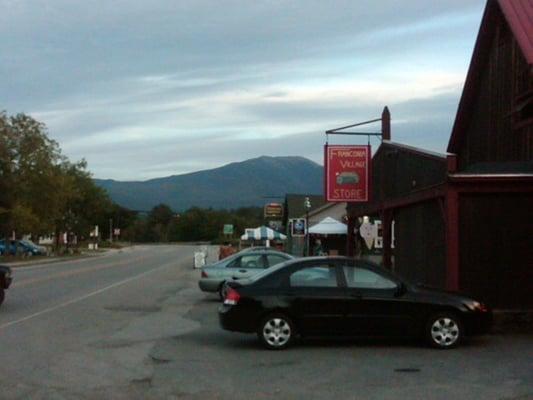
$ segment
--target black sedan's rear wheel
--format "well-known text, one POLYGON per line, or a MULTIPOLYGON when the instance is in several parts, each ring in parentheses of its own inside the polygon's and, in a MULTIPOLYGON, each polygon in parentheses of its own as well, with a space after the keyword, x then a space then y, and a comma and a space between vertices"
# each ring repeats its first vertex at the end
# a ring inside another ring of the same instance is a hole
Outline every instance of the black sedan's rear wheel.
POLYGON ((5 297, 5 291, 1 286, 0 288, 0 306, 3 302, 5 297))
POLYGON ((263 346, 270 350, 281 350, 287 348, 293 341, 295 334, 295 328, 290 318, 281 313, 273 313, 264 318, 260 324, 257 334, 263 346))
POLYGON ((426 327, 426 338, 429 344, 433 347, 441 349, 448 349, 456 347, 463 340, 463 327, 459 318, 453 313, 448 313, 446 312, 433 315, 429 320, 426 327))

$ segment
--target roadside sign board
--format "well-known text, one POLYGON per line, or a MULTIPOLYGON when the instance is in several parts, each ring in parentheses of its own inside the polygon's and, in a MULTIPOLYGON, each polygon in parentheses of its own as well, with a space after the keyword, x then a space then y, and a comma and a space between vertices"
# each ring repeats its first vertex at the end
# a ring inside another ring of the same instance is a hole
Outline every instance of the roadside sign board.
POLYGON ((282 219, 283 215, 283 205, 279 203, 270 203, 265 205, 264 210, 264 217, 267 219, 278 220, 282 219))
POLYGON ((306 219, 304 218, 294 218, 296 219, 291 219, 290 223, 291 225, 291 236, 294 237, 300 237, 305 236, 306 232, 306 219))
POLYGON ((324 153, 325 155, 325 197, 328 202, 369 202, 371 173, 371 149, 369 145, 326 145, 324 153))
POLYGON ((232 235, 234 231, 234 226, 231 224, 224 224, 223 229, 223 234, 226 235, 232 235))
POLYGON ((93 230, 90 231, 90 237, 98 237, 99 235, 99 230, 98 225, 96 225, 93 230))

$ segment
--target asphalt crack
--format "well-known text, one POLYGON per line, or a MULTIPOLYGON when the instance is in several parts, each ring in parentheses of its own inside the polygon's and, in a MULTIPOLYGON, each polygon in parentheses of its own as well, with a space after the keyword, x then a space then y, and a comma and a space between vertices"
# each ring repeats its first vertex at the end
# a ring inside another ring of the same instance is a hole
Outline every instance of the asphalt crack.
POLYGON ((150 355, 150 357, 153 363, 156 364, 166 364, 172 362, 172 360, 171 359, 167 359, 156 357, 152 355, 150 355))

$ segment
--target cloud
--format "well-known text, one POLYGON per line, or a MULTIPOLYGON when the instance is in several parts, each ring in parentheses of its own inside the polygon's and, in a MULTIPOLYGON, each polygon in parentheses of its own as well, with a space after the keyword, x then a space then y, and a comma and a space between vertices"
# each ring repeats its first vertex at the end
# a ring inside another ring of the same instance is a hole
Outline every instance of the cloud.
POLYGON ((121 0, 114 2, 86 1, 0 0, 4 12, 0 16, 0 93, 6 94, 1 104, 10 113, 26 111, 47 125, 51 136, 59 141, 66 154, 74 159, 87 158, 91 170, 100 178, 141 179, 192 171, 260 155, 302 155, 320 161, 324 129, 378 116, 385 103, 391 107, 394 136, 408 143, 444 151, 481 16, 484 0, 435 2, 425 0, 306 2, 183 1, 157 0, 147 3, 121 0))

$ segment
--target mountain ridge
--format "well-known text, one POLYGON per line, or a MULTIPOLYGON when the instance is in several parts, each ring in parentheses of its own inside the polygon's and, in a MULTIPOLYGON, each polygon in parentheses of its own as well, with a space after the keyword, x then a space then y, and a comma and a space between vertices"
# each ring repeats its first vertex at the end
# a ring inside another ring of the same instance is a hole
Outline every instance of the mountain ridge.
POLYGON ((206 208, 228 209, 249 206, 262 206, 267 200, 265 196, 283 196, 287 193, 321 194, 323 186, 323 167, 309 159, 299 156, 284 156, 280 157, 262 156, 256 158, 230 163, 217 168, 201 170, 183 174, 151 179, 143 181, 119 181, 111 179, 94 179, 95 183, 106 190, 114 201, 127 208, 145 211, 160 203, 167 204, 176 211, 182 211, 194 206, 206 208))

